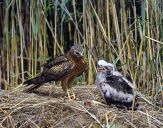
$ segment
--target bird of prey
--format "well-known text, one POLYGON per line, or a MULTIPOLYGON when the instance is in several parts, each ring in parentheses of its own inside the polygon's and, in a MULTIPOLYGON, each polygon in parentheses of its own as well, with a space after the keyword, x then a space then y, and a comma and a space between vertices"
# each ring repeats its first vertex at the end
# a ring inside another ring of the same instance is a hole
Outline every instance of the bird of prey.
POLYGON ((115 71, 114 66, 113 64, 109 63, 104 60, 99 60, 97 63, 97 67, 96 84, 97 88, 100 92, 107 104, 113 104, 117 106, 119 108, 125 108, 130 109, 132 108, 132 104, 134 99, 134 94, 133 90, 134 88, 133 84, 123 77, 122 74, 117 71, 115 71))
POLYGON ((31 92, 44 84, 44 83, 52 81, 61 81, 61 84, 63 91, 67 93, 70 100, 71 98, 75 98, 75 96, 71 88, 72 88, 72 83, 74 79, 88 69, 88 65, 87 62, 83 56, 83 47, 82 49, 81 45, 75 45, 71 47, 67 54, 59 56, 55 58, 49 60, 44 64, 42 66, 43 71, 42 69, 41 75, 35 77, 24 82, 27 86, 32 85, 27 89, 26 90, 27 92, 31 92), (72 95, 69 94, 71 93, 72 95))

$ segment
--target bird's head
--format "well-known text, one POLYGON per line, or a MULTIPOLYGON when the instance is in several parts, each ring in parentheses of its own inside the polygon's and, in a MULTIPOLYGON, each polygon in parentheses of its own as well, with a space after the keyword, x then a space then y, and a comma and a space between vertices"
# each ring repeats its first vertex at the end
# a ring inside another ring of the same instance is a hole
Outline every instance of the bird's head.
POLYGON ((70 50, 71 55, 76 59, 77 59, 77 60, 82 58, 83 56, 83 49, 81 45, 78 45, 76 44, 72 46, 70 50))
POLYGON ((103 72, 110 71, 110 72, 114 71, 114 65, 105 61, 106 60, 99 60, 97 63, 97 72, 103 72))

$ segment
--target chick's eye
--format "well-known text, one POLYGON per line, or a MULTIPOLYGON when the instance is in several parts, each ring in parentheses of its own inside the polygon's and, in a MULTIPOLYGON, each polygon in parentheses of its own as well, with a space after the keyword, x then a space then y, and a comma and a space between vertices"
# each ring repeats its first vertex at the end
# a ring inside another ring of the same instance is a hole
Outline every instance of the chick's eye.
POLYGON ((97 66, 100 68, 103 66, 99 65, 97 66))

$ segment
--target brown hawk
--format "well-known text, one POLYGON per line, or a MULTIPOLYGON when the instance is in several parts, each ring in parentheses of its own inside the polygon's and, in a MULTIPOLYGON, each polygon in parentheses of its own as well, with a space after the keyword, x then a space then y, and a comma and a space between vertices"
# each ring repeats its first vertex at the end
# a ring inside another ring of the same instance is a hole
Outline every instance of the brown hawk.
MULTIPOLYGON (((131 109, 132 107, 132 103, 135 97, 135 103, 138 96, 134 97, 134 85, 125 78, 122 75, 122 74, 116 71, 115 72, 114 65, 110 63, 109 63, 104 60, 99 60, 97 64, 97 70, 96 81, 96 85, 98 90, 101 94, 105 100, 107 104, 113 104, 120 108, 124 108, 131 109)), ((139 104, 135 104, 134 110, 135 109, 137 109, 138 105, 139 104)))
POLYGON ((27 86, 32 85, 25 91, 29 92, 34 91, 32 90, 36 89, 44 84, 44 83, 52 81, 61 81, 61 85, 64 92, 68 92, 67 93, 70 100, 70 94, 71 92, 74 99, 76 97, 71 89, 72 87, 72 83, 74 79, 88 69, 88 65, 82 54, 83 54, 83 48, 79 45, 73 45, 70 50, 67 54, 59 56, 55 58, 49 60, 44 64, 42 65, 43 69, 40 76, 30 79, 24 82, 27 86))

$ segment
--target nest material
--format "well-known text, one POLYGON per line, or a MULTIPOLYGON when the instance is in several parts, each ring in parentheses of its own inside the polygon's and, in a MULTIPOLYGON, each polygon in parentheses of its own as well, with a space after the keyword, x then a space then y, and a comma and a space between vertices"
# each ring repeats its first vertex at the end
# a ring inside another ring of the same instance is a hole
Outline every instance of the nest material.
POLYGON ((163 127, 163 109, 149 104, 143 100, 139 100, 139 102, 141 109, 136 111, 131 111, 120 109, 106 105, 99 100, 98 94, 94 86, 93 87, 77 86, 73 88, 76 95, 76 100, 72 101, 67 100, 63 97, 64 95, 62 89, 58 87, 46 86, 38 88, 37 92, 29 94, 30 93, 24 93, 20 91, 15 91, 11 92, 7 91, 0 91, 0 127, 17 128, 27 128, 25 127, 32 128, 38 127, 45 128, 49 127, 68 128, 77 128, 84 127, 97 128, 111 126, 118 128, 126 128, 130 127, 149 128, 147 127, 158 128, 163 127))

